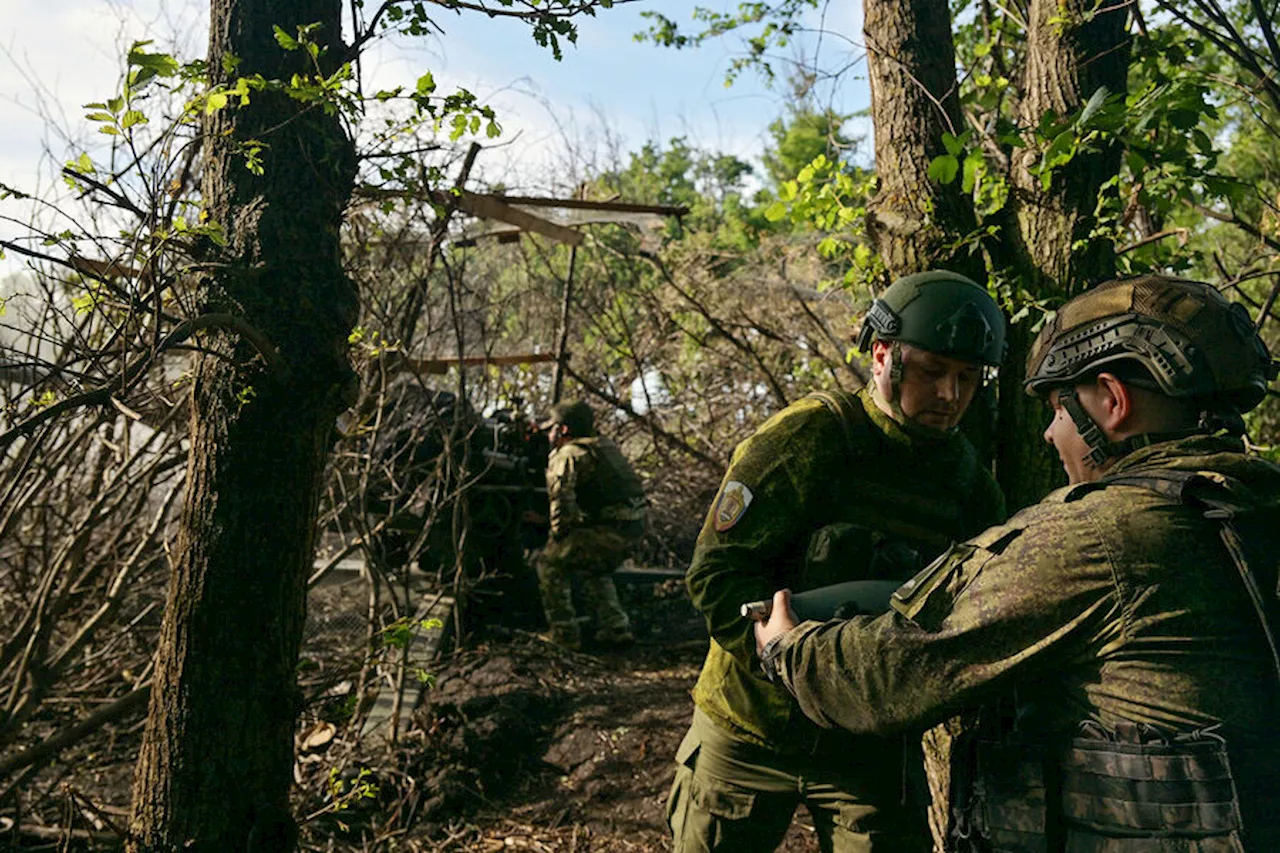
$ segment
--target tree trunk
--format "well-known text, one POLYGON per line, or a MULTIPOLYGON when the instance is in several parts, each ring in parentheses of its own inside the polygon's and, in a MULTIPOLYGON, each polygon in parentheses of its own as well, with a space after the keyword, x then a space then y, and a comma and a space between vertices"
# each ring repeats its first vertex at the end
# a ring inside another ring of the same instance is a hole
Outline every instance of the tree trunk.
POLYGON ((944 185, 927 176, 931 160, 947 152, 941 138, 944 132, 959 135, 964 129, 960 112, 948 0, 865 0, 864 28, 875 140, 875 156, 878 185, 876 194, 868 206, 867 231, 891 279, 941 266, 982 280, 985 276, 981 255, 967 252, 955 253, 949 247, 958 239, 976 228, 972 201, 962 192, 959 180, 944 185))
MULTIPOLYGON (((986 274, 981 254, 951 249, 958 239, 977 229, 972 200, 962 192, 960 180, 944 184, 928 176, 932 159, 946 153, 942 133, 961 134, 962 129, 948 0, 864 0, 864 27, 874 129, 877 193, 868 205, 867 232, 891 279, 934 268, 947 268, 985 282, 986 274)), ((929 826, 936 849, 943 850, 948 833, 953 731, 943 725, 926 732, 923 744, 926 775, 930 791, 929 826)), ((984 455, 989 454, 990 397, 980 394, 965 417, 963 427, 984 455)))
MULTIPOLYGON (((207 246, 213 272, 201 282, 203 311, 236 317, 229 330, 209 336, 194 369, 189 471, 147 722, 134 782, 129 851, 291 851, 296 832, 287 812, 298 698, 295 675, 305 612, 305 583, 310 568, 319 485, 336 415, 345 407, 355 380, 346 360, 346 338, 356 318, 356 295, 339 262, 339 228, 355 174, 354 146, 337 116, 273 92, 255 92, 251 105, 220 110, 207 119, 202 190, 209 219, 225 231, 226 247, 207 246), (245 167, 248 145, 260 147, 262 175, 245 167)), ((286 52, 274 42, 273 24, 294 36, 299 25, 321 24, 311 37, 330 49, 319 57, 322 72, 331 72, 340 53, 340 0, 212 0, 209 71, 214 84, 259 72, 270 81, 313 72, 306 50, 286 52)))
MULTIPOLYGON (((1018 268, 1013 272, 1033 294, 1064 299, 1115 274, 1114 248, 1108 240, 1089 237, 1096 224, 1095 212, 1104 182, 1118 174, 1122 152, 1117 144, 1104 144, 1099 151, 1078 154, 1067 164, 1056 170, 1047 191, 1033 168, 1039 163, 1047 142, 1018 149, 1012 163, 1015 256, 1018 268)), ((1048 110, 1063 118, 1078 112, 1100 86, 1112 93, 1125 93, 1130 49, 1126 26, 1128 12, 1126 4, 1113 4, 1095 15, 1093 0, 1033 0, 1030 10, 1026 66, 1020 89, 1019 124, 1034 128, 1048 110)), ((997 472, 1011 510, 1030 505, 1064 480, 1056 455, 1041 438, 1047 415, 1042 403, 1022 393, 1025 359, 1034 337, 1025 325, 1014 328, 1000 390, 1000 439, 997 458, 997 472)))

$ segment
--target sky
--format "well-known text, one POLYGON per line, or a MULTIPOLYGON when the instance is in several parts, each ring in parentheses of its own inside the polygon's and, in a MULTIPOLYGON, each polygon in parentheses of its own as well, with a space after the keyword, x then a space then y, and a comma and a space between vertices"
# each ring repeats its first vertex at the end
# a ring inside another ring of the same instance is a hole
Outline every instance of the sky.
MULTIPOLYGON (((383 40, 365 58, 366 81, 373 86, 409 84, 430 69, 443 92, 454 85, 468 88, 497 109, 505 134, 478 162, 479 178, 531 190, 571 185, 569 171, 585 165, 609 165, 611 152, 635 150, 646 141, 686 136, 692 144, 758 162, 767 139, 767 125, 785 111, 788 95, 785 84, 771 90, 750 72, 726 89, 723 77, 733 57, 742 53, 741 36, 727 36, 694 50, 674 51, 635 42, 632 35, 648 26, 639 13, 651 9, 689 25, 694 4, 685 0, 640 0, 600 11, 596 18, 580 18, 578 45, 567 45, 561 63, 534 43, 527 28, 514 21, 441 11, 442 37, 383 40)), ((110 97, 116 86, 129 42, 147 37, 184 58, 202 57, 206 46, 207 4, 181 0, 0 0, 0 127, 0 182, 29 191, 58 186, 57 166, 98 141, 81 105, 110 97)), ((804 50, 826 67, 845 65, 861 56, 861 3, 844 1, 813 11, 808 22, 816 29, 823 24, 828 34, 803 37, 804 50)), ((849 114, 866 108, 870 96, 860 66, 836 84, 818 87, 819 101, 849 114)), ((870 134, 866 119, 854 119, 846 128, 855 135, 870 134)), ((730 12, 737 3, 703 0, 711 8, 730 12)), ((1 222, 0 238, 13 233, 1 222)))

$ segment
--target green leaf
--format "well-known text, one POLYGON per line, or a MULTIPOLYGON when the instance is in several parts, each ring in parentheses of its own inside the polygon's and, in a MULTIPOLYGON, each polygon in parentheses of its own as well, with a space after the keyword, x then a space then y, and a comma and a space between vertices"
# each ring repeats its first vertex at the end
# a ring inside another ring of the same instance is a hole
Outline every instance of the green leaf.
POLYGON ((942 135, 942 141, 948 153, 954 157, 958 157, 963 151, 964 146, 962 141, 954 135, 944 132, 942 135))
POLYGON ((125 129, 132 127, 136 125, 149 123, 147 117, 142 112, 135 110, 128 110, 123 115, 120 122, 121 127, 125 129))
POLYGON ((928 169, 928 177, 945 185, 955 180, 960 167, 959 159, 949 154, 932 159, 928 169))
POLYGON ((771 222, 777 222, 785 218, 787 214, 787 207, 785 203, 781 201, 775 201, 765 210, 764 214, 766 219, 771 222))
POLYGON ((973 192, 979 176, 985 168, 985 161, 981 153, 975 150, 965 157, 963 165, 962 190, 966 193, 973 192))
POLYGON ((419 96, 427 96, 431 94, 435 91, 437 86, 434 80, 432 72, 427 72, 418 79, 416 86, 416 91, 419 96))
POLYGON ((1085 125, 1103 106, 1109 93, 1107 87, 1103 86, 1099 86, 1084 107, 1077 120, 1077 125, 1085 125))
POLYGON ((291 36, 278 25, 273 25, 273 31, 276 42, 286 50, 293 51, 297 49, 299 45, 296 39, 291 36))
POLYGON ((214 92, 209 95, 206 103, 205 110, 206 116, 226 107, 228 100, 228 95, 223 92, 214 92))

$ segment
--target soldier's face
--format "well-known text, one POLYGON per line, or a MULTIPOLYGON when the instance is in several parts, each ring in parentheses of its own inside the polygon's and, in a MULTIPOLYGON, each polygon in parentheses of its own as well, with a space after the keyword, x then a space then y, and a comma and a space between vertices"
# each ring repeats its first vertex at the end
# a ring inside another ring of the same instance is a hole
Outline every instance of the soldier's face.
MULTIPOLYGON (((899 404, 906 418, 918 424, 937 430, 949 430, 956 426, 967 409, 982 381, 982 368, 977 364, 938 354, 902 343, 903 372, 898 388, 899 404)), ((873 346, 873 376, 884 399, 889 397, 891 348, 887 343, 877 341, 873 346)))
MULTIPOLYGON (((1059 392, 1056 388, 1049 394, 1049 402, 1052 408, 1052 417, 1044 433, 1045 440, 1053 445, 1071 484, 1095 481, 1102 475, 1101 471, 1085 462, 1090 450, 1088 445, 1081 436, 1073 419, 1059 401, 1059 392)), ((1080 393, 1081 405, 1089 412, 1089 404, 1084 393, 1080 393)))

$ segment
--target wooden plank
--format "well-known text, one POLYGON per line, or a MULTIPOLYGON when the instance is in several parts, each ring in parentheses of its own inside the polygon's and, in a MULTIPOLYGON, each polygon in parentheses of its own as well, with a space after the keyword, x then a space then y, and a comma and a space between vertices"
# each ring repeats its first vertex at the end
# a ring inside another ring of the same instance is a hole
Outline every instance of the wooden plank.
MULTIPOLYGON (((393 741, 406 731, 424 688, 416 676, 418 669, 429 671, 429 666, 438 655, 444 639, 452 627, 455 601, 451 597, 415 590, 410 592, 422 598, 413 618, 418 623, 431 619, 438 619, 441 627, 418 630, 400 654, 403 658, 403 684, 399 698, 394 687, 383 687, 365 718, 359 734, 361 741, 371 736, 380 736, 388 741, 393 741), (392 727, 393 714, 396 722, 392 727)), ((398 661, 392 665, 397 669, 401 667, 398 661)))
POLYGON ((667 216, 683 216, 689 214, 689 208, 685 206, 659 205, 609 201, 595 201, 572 199, 561 199, 537 197, 511 196, 493 193, 490 197, 510 205, 602 211, 630 213, 646 213, 667 216))
POLYGON ((555 353, 529 353, 492 356, 448 357, 424 359, 405 359, 408 365, 417 372, 431 374, 444 374, 449 366, 486 366, 490 365, 501 366, 554 362, 557 358, 555 353))
POLYGON ((514 207, 492 196, 475 194, 464 190, 457 193, 431 192, 432 199, 442 205, 454 204, 464 211, 478 217, 497 220, 569 245, 580 245, 584 239, 582 233, 546 220, 514 207))

